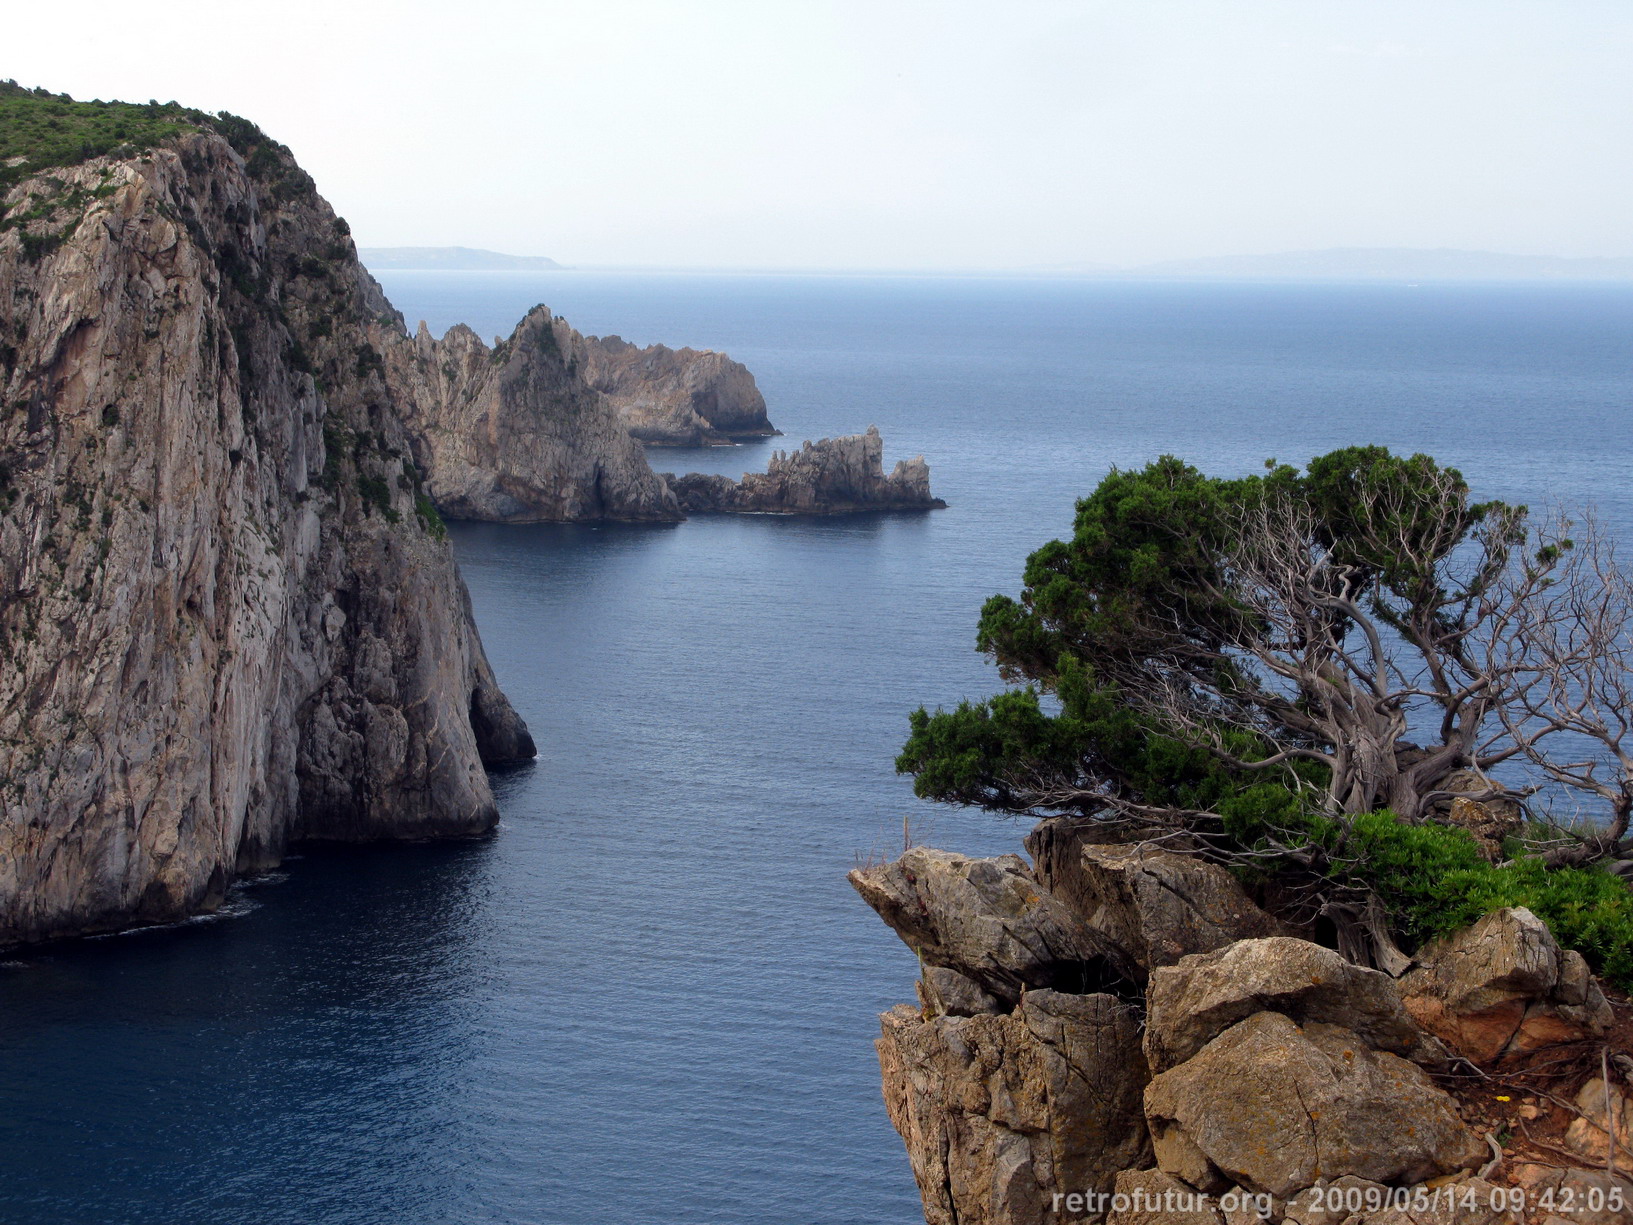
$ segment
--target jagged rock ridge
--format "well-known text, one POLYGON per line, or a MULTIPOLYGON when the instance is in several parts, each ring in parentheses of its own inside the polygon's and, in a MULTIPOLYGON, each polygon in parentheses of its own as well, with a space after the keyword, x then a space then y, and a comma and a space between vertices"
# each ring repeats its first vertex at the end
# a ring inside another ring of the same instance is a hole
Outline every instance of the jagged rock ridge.
POLYGON ((508 522, 623 520, 674 521, 684 517, 672 492, 651 468, 611 402, 584 381, 589 346, 567 323, 543 305, 533 308, 508 339, 491 350, 471 329, 459 324, 437 341, 422 322, 412 342, 390 347, 387 362, 390 380, 401 387, 416 458, 424 471, 426 488, 441 512, 453 518, 508 522))
POLYGON ((709 350, 675 349, 659 344, 642 348, 615 336, 583 338, 584 376, 589 385, 609 397, 633 437, 651 445, 700 446, 779 434, 767 417, 766 402, 748 368, 721 353, 709 350))
POLYGON ((800 452, 775 451, 765 473, 746 473, 740 482, 715 474, 665 475, 684 509, 694 513, 726 512, 739 513, 820 514, 878 510, 918 510, 944 508, 946 503, 930 494, 929 467, 921 456, 898 462, 887 477, 882 468, 882 439, 875 425, 862 434, 805 442, 800 452))
POLYGON ((234 876, 274 864, 294 839, 416 838, 480 833, 497 819, 483 763, 532 756, 532 739, 493 681, 440 520, 423 492, 385 355, 408 343, 398 318, 358 262, 348 232, 285 151, 240 120, 177 135, 147 153, 100 157, 11 184, 0 247, 0 591, 0 944, 172 919, 215 904, 234 876))

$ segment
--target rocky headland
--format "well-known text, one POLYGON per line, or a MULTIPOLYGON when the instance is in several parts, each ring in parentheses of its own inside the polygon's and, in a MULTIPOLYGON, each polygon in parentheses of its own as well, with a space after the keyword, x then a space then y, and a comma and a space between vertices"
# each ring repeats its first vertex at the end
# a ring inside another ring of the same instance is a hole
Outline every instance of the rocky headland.
POLYGON ((916 846, 894 861, 853 870, 850 882, 919 958, 918 1004, 885 1012, 878 1047, 887 1113, 904 1140, 929 1225, 1009 1225, 1107 1221, 1115 1225, 1522 1225, 1620 1225, 1633 1218, 1633 1130, 1628 1121, 1633 1007, 1609 1000, 1579 954, 1562 948, 1530 910, 1500 909, 1467 930, 1421 949, 1400 978, 1360 966, 1261 909, 1225 869, 1157 845, 1117 844, 1093 824, 1055 818, 1027 838, 1031 864, 1014 855, 982 860, 916 846))
POLYGON ((766 402, 749 370, 723 353, 687 348, 676 350, 660 344, 642 348, 614 336, 582 338, 585 382, 609 398, 632 435, 645 444, 665 446, 703 446, 778 435, 767 416, 766 402))
POLYGON ((482 834, 498 817, 483 764, 532 757, 533 741, 495 683, 472 620, 468 599, 415 456, 414 407, 389 374, 410 344, 395 313, 357 260, 349 233, 286 151, 243 120, 180 109, 73 103, 7 87, 20 106, 42 96, 51 109, 48 138, 79 122, 87 143, 12 156, 0 172, 0 653, 0 945, 172 919, 217 905, 234 877, 273 865, 297 839, 411 839, 482 834))
POLYGON ((675 521, 684 517, 670 487, 654 473, 612 401, 585 381, 591 346, 561 318, 538 305, 521 322, 507 340, 490 349, 468 326, 456 326, 438 341, 422 323, 414 339, 387 347, 387 374, 405 404, 417 463, 423 468, 426 490, 441 513, 453 518, 502 522, 675 521))
POLYGON ((872 426, 863 434, 806 442, 798 452, 775 451, 765 473, 746 473, 739 482, 717 474, 665 475, 681 506, 690 513, 732 513, 808 515, 888 510, 920 510, 944 508, 946 503, 930 494, 929 467, 921 456, 898 462, 887 476, 882 467, 882 439, 876 426, 872 426))

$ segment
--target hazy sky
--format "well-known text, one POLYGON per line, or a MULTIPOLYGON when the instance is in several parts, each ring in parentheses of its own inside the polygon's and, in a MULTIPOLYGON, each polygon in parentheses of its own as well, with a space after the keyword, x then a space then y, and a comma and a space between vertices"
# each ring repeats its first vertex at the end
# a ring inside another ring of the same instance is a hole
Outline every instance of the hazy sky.
POLYGON ((980 4, 951 0, 626 0, 235 4, 229 2, 9 4, 0 73, 81 97, 170 100, 244 114, 291 147, 364 245, 469 245, 587 264, 756 267, 1011 268, 1344 246, 1448 246, 1555 255, 1633 255, 1633 0, 1410 0, 1018 0, 980 4))

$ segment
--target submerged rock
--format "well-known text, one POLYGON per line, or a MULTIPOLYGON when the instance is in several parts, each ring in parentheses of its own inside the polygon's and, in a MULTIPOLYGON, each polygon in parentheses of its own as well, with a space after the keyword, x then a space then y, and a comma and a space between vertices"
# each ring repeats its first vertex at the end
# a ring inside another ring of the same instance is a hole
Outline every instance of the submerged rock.
POLYGON ((628 430, 639 441, 653 445, 700 446, 779 434, 767 417, 766 403, 749 369, 720 352, 654 345, 640 348, 615 336, 582 338, 584 380, 609 399, 628 430))
POLYGON ((882 468, 882 439, 877 428, 872 426, 863 434, 806 442, 799 452, 775 452, 765 473, 749 473, 737 482, 721 475, 691 473, 683 476, 664 474, 683 508, 690 513, 724 512, 808 515, 887 510, 919 510, 943 508, 947 504, 930 493, 929 468, 921 456, 898 462, 888 477, 882 468))

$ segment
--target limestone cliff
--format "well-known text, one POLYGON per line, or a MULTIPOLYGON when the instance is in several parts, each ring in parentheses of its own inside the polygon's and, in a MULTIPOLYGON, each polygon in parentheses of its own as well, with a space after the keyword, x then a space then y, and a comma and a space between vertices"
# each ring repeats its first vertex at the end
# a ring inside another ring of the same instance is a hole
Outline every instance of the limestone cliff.
POLYGON ((584 338, 585 381, 610 399, 633 436, 648 444, 678 446, 712 445, 739 439, 777 435, 767 416, 766 403, 749 369, 722 353, 684 348, 676 350, 660 344, 640 348, 616 336, 584 338))
POLYGON ((422 323, 413 341, 386 348, 388 380, 401 389, 416 459, 425 474, 425 489, 443 514, 456 518, 508 522, 619 520, 675 521, 683 517, 672 491, 652 470, 612 403, 584 380, 590 347, 567 323, 543 305, 533 308, 504 343, 491 350, 470 328, 458 325, 437 341, 422 323))
POLYGON ((175 918, 217 903, 233 876, 274 864, 294 839, 418 838, 481 833, 497 818, 483 763, 532 756, 532 741, 492 679, 441 523, 423 492, 385 356, 408 340, 378 288, 356 261, 349 233, 284 150, 241 119, 193 117, 146 152, 124 150, 35 174, 13 161, 0 238, 0 944, 175 918))
POLYGON ((800 452, 775 452, 765 473, 747 473, 738 483, 716 474, 665 475, 684 508, 690 512, 821 514, 882 510, 917 510, 943 508, 947 504, 930 493, 929 468, 922 457, 898 462, 887 477, 882 468, 882 440, 877 427, 872 426, 863 434, 804 443, 800 452))

